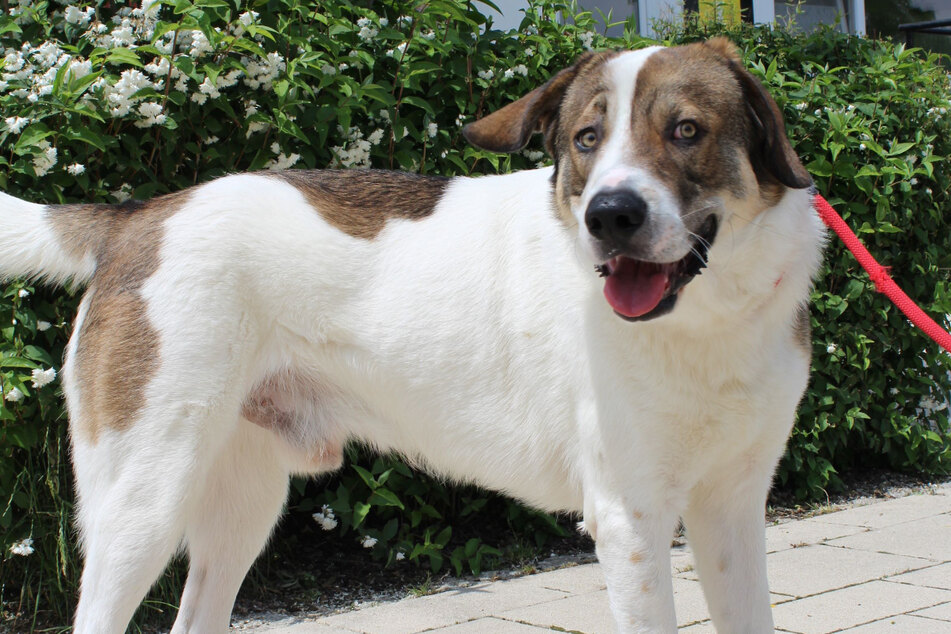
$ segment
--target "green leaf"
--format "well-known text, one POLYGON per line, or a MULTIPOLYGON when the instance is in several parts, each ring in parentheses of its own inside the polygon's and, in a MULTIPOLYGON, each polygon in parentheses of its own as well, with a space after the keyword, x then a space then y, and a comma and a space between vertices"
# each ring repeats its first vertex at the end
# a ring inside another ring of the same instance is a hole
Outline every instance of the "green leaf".
POLYGON ((388 489, 380 487, 373 491, 368 501, 371 504, 389 506, 394 506, 403 509, 404 505, 399 499, 396 494, 388 489))
POLYGON ((373 507, 369 504, 357 501, 353 506, 353 515, 352 524, 354 528, 359 527, 363 522, 372 508, 373 507))

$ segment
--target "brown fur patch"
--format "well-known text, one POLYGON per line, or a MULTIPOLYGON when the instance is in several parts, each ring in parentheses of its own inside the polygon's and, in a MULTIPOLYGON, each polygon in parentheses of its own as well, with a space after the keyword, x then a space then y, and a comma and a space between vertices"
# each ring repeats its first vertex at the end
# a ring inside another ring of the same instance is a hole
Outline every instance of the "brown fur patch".
POLYGON ((187 199, 188 191, 157 198, 145 203, 133 202, 116 205, 67 205, 50 207, 51 220, 63 243, 79 257, 90 251, 96 256, 97 266, 89 288, 90 297, 88 308, 79 331, 73 367, 82 391, 78 417, 79 431, 94 443, 103 429, 123 430, 128 428, 144 403, 144 389, 155 370, 159 343, 158 334, 148 322, 145 303, 140 294, 141 285, 158 268, 164 221, 182 206, 187 199))
POLYGON ((800 306, 796 314, 794 324, 794 336, 797 346, 803 351, 807 358, 811 359, 812 353, 811 323, 808 305, 804 305, 800 306))
POLYGON ((416 220, 430 216, 449 184, 450 178, 377 170, 288 170, 270 175, 298 188, 312 207, 331 225, 353 237, 372 240, 382 231, 388 219, 397 218, 416 220))
POLYGON ((555 162, 556 208, 560 219, 568 228, 577 223, 570 206, 572 199, 581 196, 597 155, 597 150, 581 153, 574 146, 574 140, 578 133, 592 127, 598 134, 602 145, 611 133, 607 112, 609 86, 604 75, 605 64, 618 53, 603 53, 586 59, 582 72, 578 72, 575 80, 567 91, 562 101, 557 120, 559 124, 553 138, 547 144, 555 162))
POLYGON ((632 564, 636 564, 641 563, 644 559, 643 553, 637 552, 632 552, 629 559, 632 564))

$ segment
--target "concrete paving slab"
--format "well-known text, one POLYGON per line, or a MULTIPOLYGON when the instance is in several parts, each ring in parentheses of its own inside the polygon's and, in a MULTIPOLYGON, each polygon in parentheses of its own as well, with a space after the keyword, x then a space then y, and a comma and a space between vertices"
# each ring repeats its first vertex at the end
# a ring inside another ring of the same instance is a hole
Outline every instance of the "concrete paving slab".
POLYGON ((890 577, 886 580, 901 583, 906 583, 914 585, 931 587, 951 590, 951 563, 945 563, 919 570, 890 577))
POLYGON ((582 594, 606 589, 606 585, 603 574, 598 563, 593 563, 563 568, 547 572, 531 575, 521 579, 527 586, 535 586, 573 594, 582 594))
MULTIPOLYGON (((847 630, 861 633, 892 632, 951 634, 951 487, 943 487, 938 495, 920 495, 767 528, 769 570, 777 631, 807 634, 847 630)), ((377 605, 308 622, 289 622, 286 617, 264 625, 238 628, 265 634, 406 634, 427 631, 455 634, 530 634, 555 628, 587 634, 614 633, 602 572, 597 564, 585 564, 520 578, 475 584, 434 595, 377 605)), ((679 626, 687 633, 708 634, 714 632, 696 575, 689 546, 672 548, 671 562, 679 626)))
POLYGON ((775 552, 766 556, 771 591, 797 597, 803 597, 929 566, 928 561, 916 558, 835 547, 829 545, 820 544, 775 552))
POLYGON ((945 621, 951 623, 951 603, 946 603, 935 606, 914 612, 914 616, 926 617, 930 619, 945 621))
POLYGON ((540 634, 552 631, 547 628, 541 628, 527 624, 510 621, 492 617, 487 617, 439 629, 439 634, 540 634))
POLYGON ((824 523, 808 519, 796 521, 792 521, 766 527, 766 545, 768 553, 776 552, 792 548, 812 545, 866 531, 865 527, 824 523))
POLYGON ((848 548, 925 558, 934 561, 951 561, 951 541, 947 538, 951 530, 951 514, 941 514, 902 523, 829 541, 830 545, 843 546, 848 548))
POLYGON ((355 630, 336 627, 314 622, 295 621, 274 627, 260 627, 253 630, 255 633, 268 634, 358 634, 360 630, 355 630))
POLYGON ((809 519, 816 522, 872 528, 882 528, 944 513, 951 512, 951 487, 939 487, 934 494, 927 493, 910 495, 906 497, 856 507, 823 515, 817 515, 809 519))
POLYGON ((501 618, 530 624, 549 629, 554 627, 585 634, 616 634, 616 628, 609 609, 607 590, 572 596, 543 604, 509 610, 499 613, 501 618))
POLYGON ((845 630, 840 634, 880 634, 884 633, 893 634, 951 634, 951 623, 943 622, 915 616, 904 615, 888 618, 845 630))
POLYGON ((444 627, 492 615, 515 607, 550 602, 567 596, 564 592, 540 587, 536 584, 526 584, 524 578, 520 578, 454 589, 424 597, 404 599, 400 601, 327 617, 321 621, 328 625, 352 629, 370 634, 407 634, 433 628, 444 627))
POLYGON ((880 581, 866 583, 820 594, 775 606, 773 610, 775 624, 780 628, 804 634, 824 634, 888 618, 896 615, 937 605, 951 600, 951 591, 919 587, 880 581))

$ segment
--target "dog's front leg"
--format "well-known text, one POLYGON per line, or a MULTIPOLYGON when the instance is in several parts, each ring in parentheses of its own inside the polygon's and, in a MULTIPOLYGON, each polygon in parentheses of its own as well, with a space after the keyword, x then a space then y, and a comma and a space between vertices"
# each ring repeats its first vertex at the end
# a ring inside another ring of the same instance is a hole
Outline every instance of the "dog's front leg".
POLYGON ((606 579, 612 612, 621 633, 664 633, 676 631, 676 619, 673 600, 669 550, 676 516, 666 509, 660 512, 628 502, 623 495, 606 496, 595 494, 593 503, 586 505, 585 522, 596 543, 596 551, 606 579))
POLYGON ((697 569, 713 622, 718 632, 737 634, 758 634, 774 632, 766 570, 765 533, 765 504, 773 466, 752 458, 746 461, 750 469, 732 473, 716 480, 709 480, 691 492, 684 519, 688 541, 695 555, 697 569))

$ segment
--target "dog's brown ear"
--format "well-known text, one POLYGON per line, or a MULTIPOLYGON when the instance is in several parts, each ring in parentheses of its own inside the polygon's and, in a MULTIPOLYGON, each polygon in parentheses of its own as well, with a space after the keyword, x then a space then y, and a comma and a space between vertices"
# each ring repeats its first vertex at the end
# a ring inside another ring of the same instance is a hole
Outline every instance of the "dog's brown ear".
POLYGON ((543 131, 546 135, 546 146, 550 145, 547 138, 552 133, 562 99, 568 87, 575 77, 578 71, 594 54, 588 52, 572 66, 559 72, 542 86, 530 92, 516 101, 464 127, 462 133, 470 143, 480 148, 496 152, 515 152, 525 147, 534 133, 543 131))
POLYGON ((759 81, 735 60, 730 60, 730 66, 742 86, 753 125, 754 136, 750 150, 752 159, 785 186, 799 189, 812 185, 812 179, 795 152, 787 137, 782 116, 777 104, 759 81))

